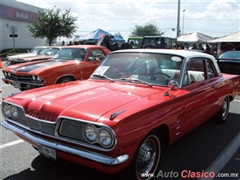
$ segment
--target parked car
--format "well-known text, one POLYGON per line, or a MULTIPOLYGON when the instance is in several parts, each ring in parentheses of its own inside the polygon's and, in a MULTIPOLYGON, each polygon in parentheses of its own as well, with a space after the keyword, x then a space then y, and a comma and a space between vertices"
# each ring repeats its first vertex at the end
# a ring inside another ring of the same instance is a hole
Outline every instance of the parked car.
POLYGON ((20 59, 27 57, 35 56, 41 51, 46 48, 48 47, 46 46, 34 46, 28 53, 24 53, 15 55, 7 56, 6 61, 8 62, 5 64, 9 65, 13 64, 10 62, 15 61, 17 60, 20 59))
POLYGON ((44 60, 52 58, 61 48, 63 46, 51 46, 47 47, 43 49, 39 52, 37 54, 26 57, 20 57, 13 59, 8 59, 7 64, 7 65, 11 65, 27 62, 33 61, 44 60))
POLYGON ((236 74, 240 75, 240 51, 228 51, 224 53, 219 56, 217 60, 218 62, 219 67, 221 71, 222 72, 232 74, 236 74))
POLYGON ((2 79, 6 84, 11 84, 15 87, 21 90, 25 90, 44 86, 78 80, 87 79, 102 61, 105 57, 110 51, 106 48, 102 46, 90 45, 76 45, 74 46, 68 46, 62 47, 60 51, 49 60, 44 60, 18 64, 6 67, 2 70, 4 75, 2 79))
POLYGON ((215 58, 210 55, 193 51, 177 50, 142 49, 132 49, 115 51, 109 54, 88 80, 71 82, 58 85, 48 86, 27 91, 7 97, 2 101, 2 111, 4 120, 0 125, 12 131, 20 137, 30 143, 43 155, 55 160, 60 158, 108 173, 118 173, 122 179, 150 179, 159 172, 159 168, 165 165, 160 163, 162 148, 171 144, 213 116, 218 123, 223 123, 227 120, 230 102, 235 98, 240 88, 240 76, 221 74, 215 58))
POLYGON ((140 47, 143 37, 129 37, 127 43, 129 43, 132 47, 133 48, 140 48, 140 47))
POLYGON ((174 38, 158 36, 144 36, 141 42, 140 48, 155 49, 171 49, 175 47, 176 49, 176 39, 174 38))
MULTIPOLYGON (((219 56, 217 60, 218 64, 219 67, 221 72, 231 74, 235 74, 240 75, 240 51, 227 51, 219 56)), ((240 95, 240 90, 238 94, 240 95)))

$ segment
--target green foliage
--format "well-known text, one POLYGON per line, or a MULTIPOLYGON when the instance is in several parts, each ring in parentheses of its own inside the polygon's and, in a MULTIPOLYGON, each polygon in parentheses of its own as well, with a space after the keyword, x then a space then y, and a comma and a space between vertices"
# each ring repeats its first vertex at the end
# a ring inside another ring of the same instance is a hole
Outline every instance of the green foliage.
POLYGON ((145 23, 147 24, 142 26, 138 25, 135 25, 135 27, 132 31, 130 36, 135 37, 153 36, 161 36, 165 33, 163 32, 161 32, 157 26, 153 23, 145 23))
POLYGON ((51 45, 53 41, 59 37, 62 37, 71 38, 73 33, 77 31, 77 25, 74 23, 77 21, 77 17, 74 17, 70 15, 70 10, 65 10, 64 14, 60 12, 60 9, 56 9, 55 7, 51 9, 46 9, 40 10, 38 11, 39 15, 38 20, 34 22, 30 25, 28 27, 34 38, 47 38, 49 45, 51 45))
POLYGON ((123 37, 120 32, 116 32, 118 33, 115 33, 115 37, 116 36, 123 39, 123 37))

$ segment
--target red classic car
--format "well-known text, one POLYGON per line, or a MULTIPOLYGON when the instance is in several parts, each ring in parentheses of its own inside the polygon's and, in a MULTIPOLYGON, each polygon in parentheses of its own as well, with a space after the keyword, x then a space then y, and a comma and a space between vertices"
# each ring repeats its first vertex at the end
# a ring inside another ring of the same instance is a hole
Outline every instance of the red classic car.
POLYGON ((102 46, 90 45, 78 45, 74 46, 70 46, 62 47, 60 51, 49 60, 44 60, 26 63, 18 64, 6 67, 2 70, 4 75, 2 79, 5 83, 10 84, 17 88, 21 90, 25 90, 34 88, 39 87, 67 82, 76 80, 87 79, 102 61, 105 57, 110 51, 106 48, 102 46))
POLYGON ((121 50, 110 53, 88 80, 77 81, 34 89, 7 97, 3 100, 2 109, 4 120, 1 125, 12 131, 21 138, 30 143, 43 155, 53 159, 61 158, 108 173, 117 173, 125 179, 150 179, 157 174, 160 167, 161 152, 162 147, 169 145, 212 117, 219 123, 225 122, 228 115, 230 102, 234 99, 240 88, 240 75, 221 74, 215 58, 210 55, 194 51, 149 49, 133 49, 131 50, 121 50))

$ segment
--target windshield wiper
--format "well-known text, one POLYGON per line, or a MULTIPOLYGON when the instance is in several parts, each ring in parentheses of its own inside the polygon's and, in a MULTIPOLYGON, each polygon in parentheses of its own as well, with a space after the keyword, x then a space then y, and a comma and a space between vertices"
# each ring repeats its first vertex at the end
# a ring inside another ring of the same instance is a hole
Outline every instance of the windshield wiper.
POLYGON ((107 76, 99 74, 93 74, 93 76, 94 76, 107 79, 111 81, 112 82, 116 81, 115 80, 110 78, 107 76))
POLYGON ((127 81, 133 83, 133 82, 137 82, 148 85, 148 86, 152 87, 152 84, 149 83, 145 81, 135 78, 120 78, 117 80, 127 81))

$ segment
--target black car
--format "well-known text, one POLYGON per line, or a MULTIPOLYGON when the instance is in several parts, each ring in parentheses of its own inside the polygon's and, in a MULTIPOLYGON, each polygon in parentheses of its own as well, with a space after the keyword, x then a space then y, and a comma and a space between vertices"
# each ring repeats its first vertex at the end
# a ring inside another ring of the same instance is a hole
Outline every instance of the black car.
POLYGON ((239 74, 240 76, 240 51, 228 51, 220 55, 217 59, 219 67, 221 71, 221 72, 231 74, 239 74))
POLYGON ((173 49, 171 48, 176 47, 176 39, 174 38, 158 36, 144 36, 141 42, 140 48, 153 49, 173 49))

